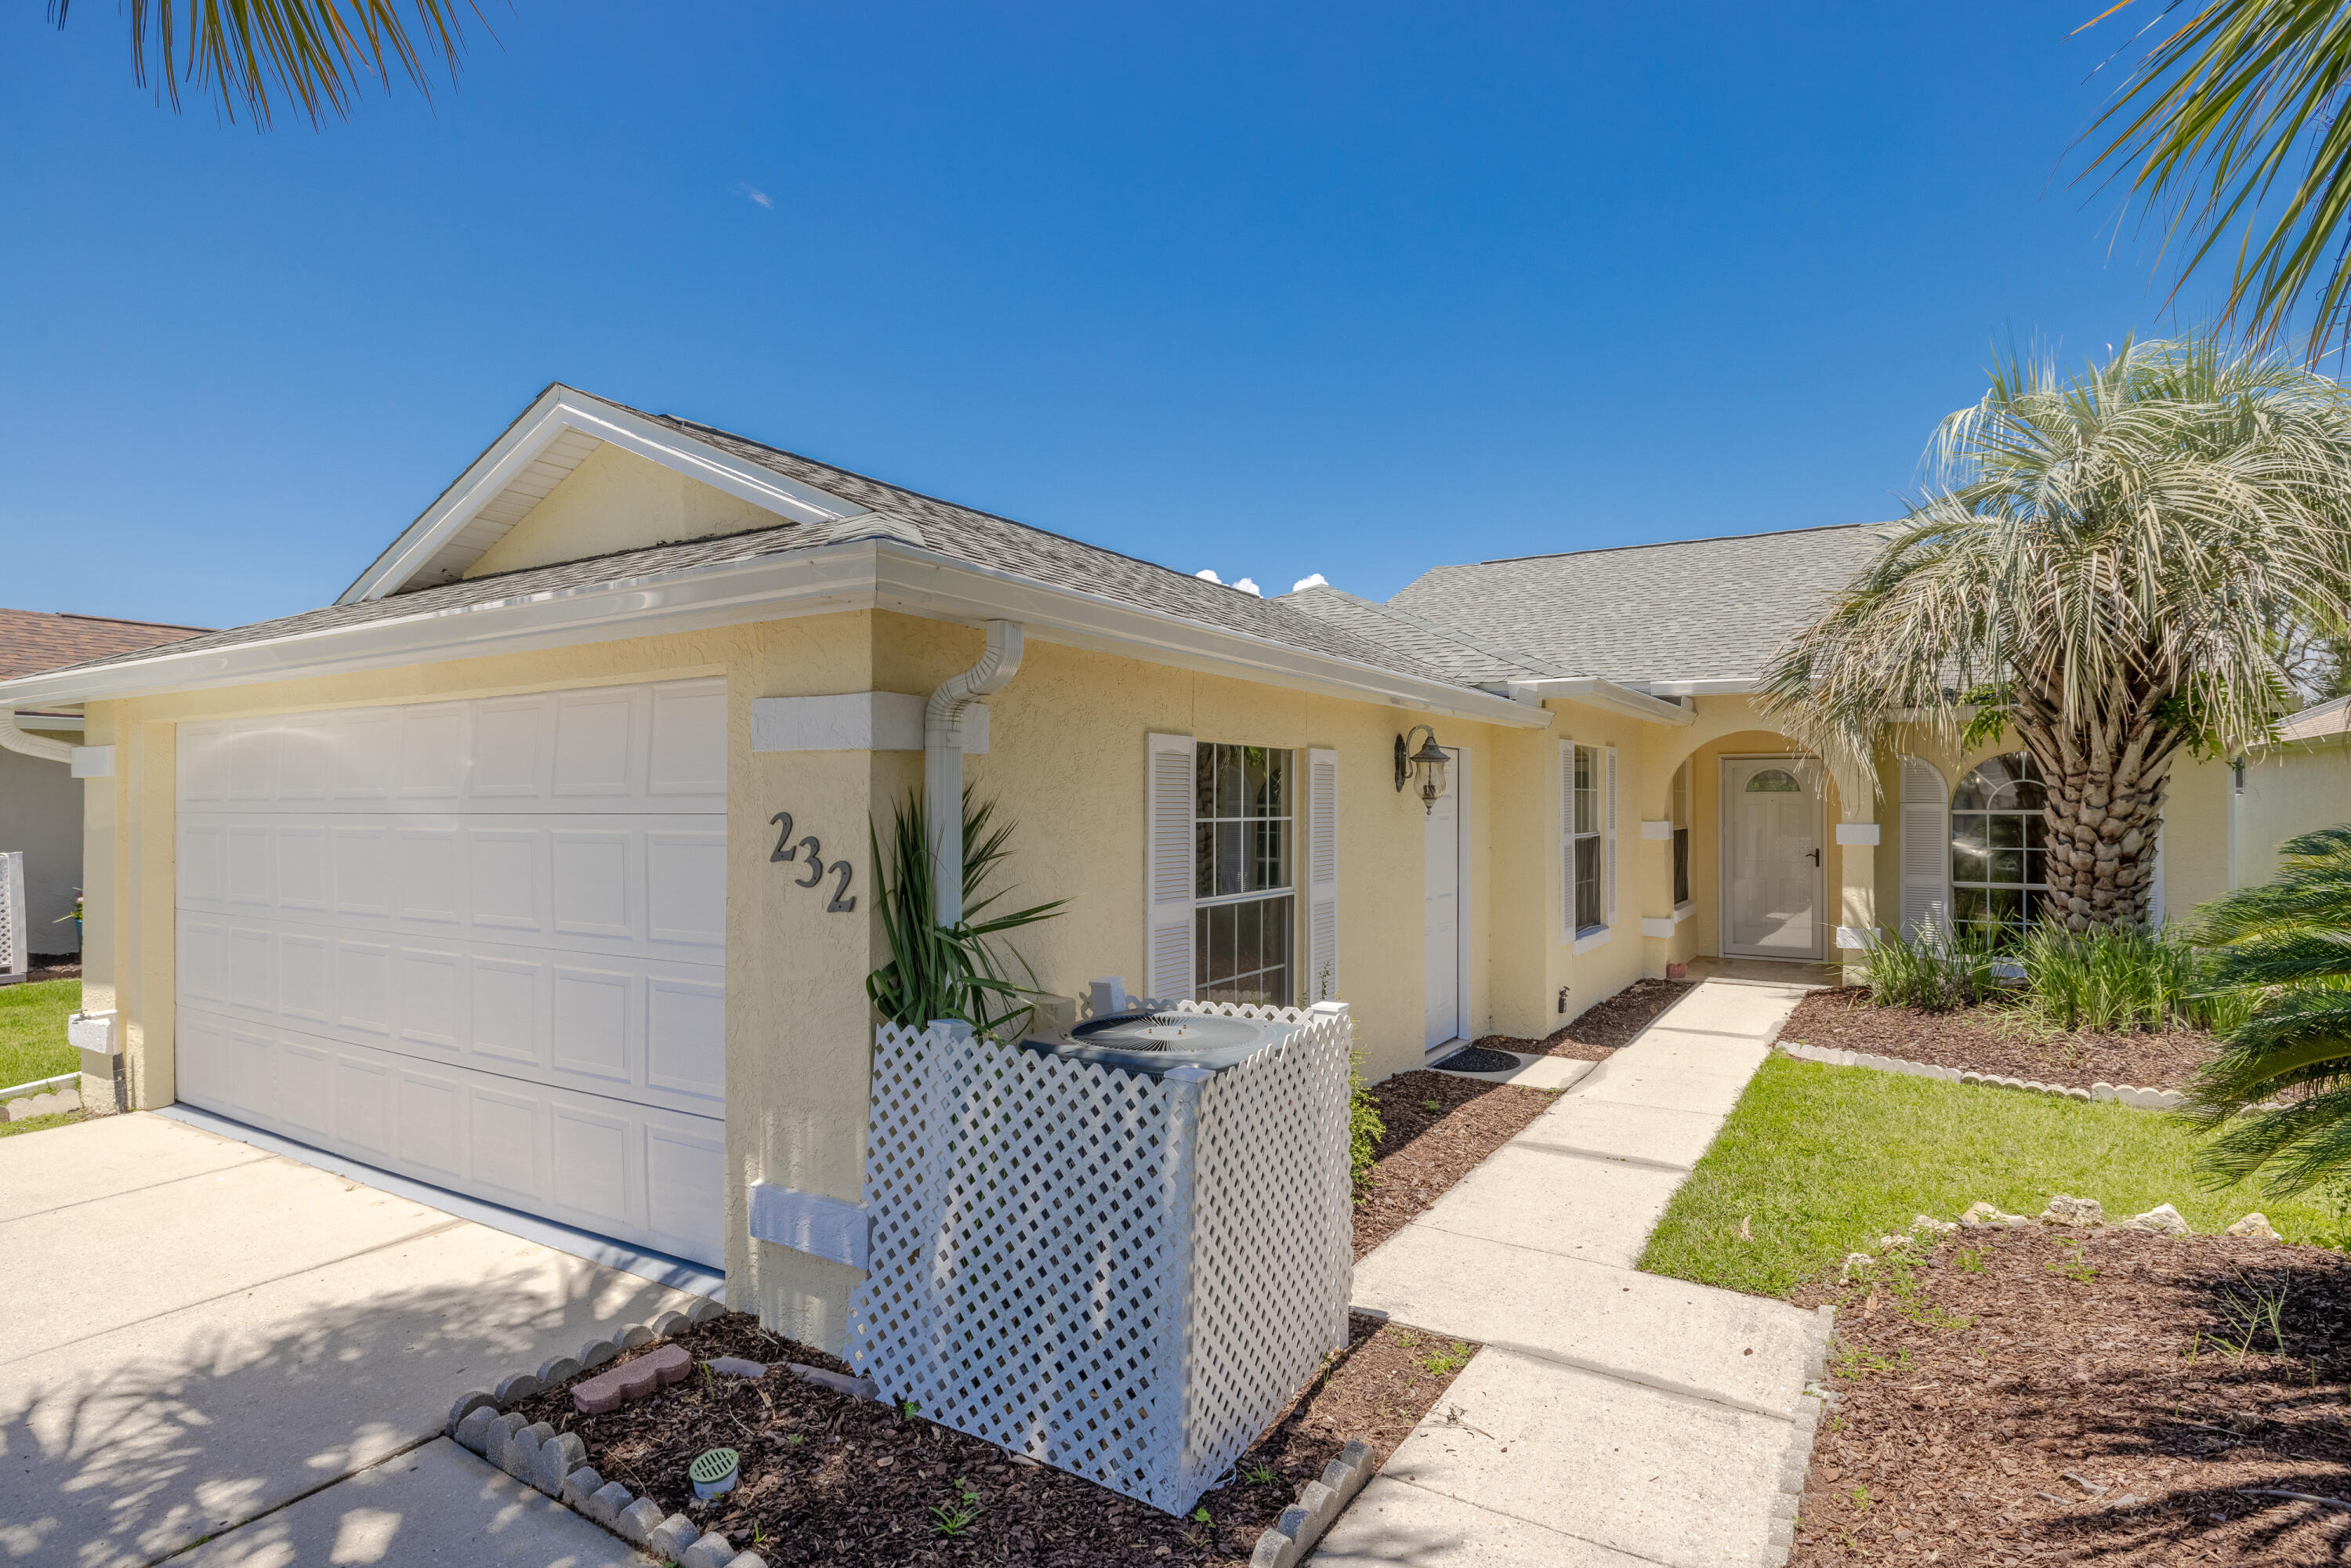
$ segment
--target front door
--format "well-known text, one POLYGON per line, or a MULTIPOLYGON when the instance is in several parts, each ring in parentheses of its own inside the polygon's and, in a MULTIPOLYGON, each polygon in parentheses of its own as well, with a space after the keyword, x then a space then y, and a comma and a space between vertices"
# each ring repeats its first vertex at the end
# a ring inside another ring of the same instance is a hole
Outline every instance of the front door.
POLYGON ((1458 756, 1448 772, 1454 775, 1445 794, 1433 803, 1425 819, 1426 1047, 1433 1049, 1457 1038, 1460 994, 1459 949, 1460 892, 1459 812, 1460 769, 1458 756))
POLYGON ((1823 956, 1823 879, 1824 813, 1816 765, 1796 758, 1726 758, 1723 763, 1725 865, 1723 954, 1814 961, 1823 956))

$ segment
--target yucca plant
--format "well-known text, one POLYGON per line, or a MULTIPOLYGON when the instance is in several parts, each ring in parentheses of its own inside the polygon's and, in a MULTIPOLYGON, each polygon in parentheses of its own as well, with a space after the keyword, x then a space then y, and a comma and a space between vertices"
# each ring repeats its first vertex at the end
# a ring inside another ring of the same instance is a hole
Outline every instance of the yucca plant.
POLYGON ((962 1019, 986 1036, 1022 1022, 1044 993, 1025 957, 1007 948, 1028 983, 1013 980, 996 943, 1002 935, 1056 916, 1069 901, 1057 900, 991 917, 982 917, 1008 890, 988 891, 987 883, 1005 857, 1015 824, 995 821, 995 801, 977 801, 967 786, 962 798, 964 920, 948 928, 936 925, 933 865, 928 848, 924 800, 914 794, 895 808, 887 855, 876 832, 869 832, 872 862, 883 872, 880 909, 892 958, 867 977, 868 998, 886 1019, 914 1029, 941 1019, 962 1019))
POLYGON ((2269 883, 2233 892, 2203 909, 2199 937, 2211 951, 2208 985, 2218 1000, 2240 1000, 2250 1011, 2224 1031, 2222 1053, 2195 1079, 2181 1113, 2214 1136, 2198 1155, 2198 1165, 2215 1186, 2259 1176, 2269 1193, 2291 1196, 2351 1165, 2351 824, 2300 835, 2281 846, 2279 875, 2269 883))

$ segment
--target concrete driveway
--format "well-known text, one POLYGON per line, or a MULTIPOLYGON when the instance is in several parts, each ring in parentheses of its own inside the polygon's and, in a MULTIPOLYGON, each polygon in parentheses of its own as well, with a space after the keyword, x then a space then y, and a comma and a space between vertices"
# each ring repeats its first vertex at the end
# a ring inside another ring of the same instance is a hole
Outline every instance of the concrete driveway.
POLYGON ((498 1475, 438 1435, 451 1403, 463 1392, 693 1300, 657 1284, 153 1114, 129 1114, 0 1141, 0 1561, 103 1568, 151 1563, 204 1542, 183 1562, 204 1568, 459 1561, 537 1568, 598 1568, 644 1561, 616 1539, 498 1475))

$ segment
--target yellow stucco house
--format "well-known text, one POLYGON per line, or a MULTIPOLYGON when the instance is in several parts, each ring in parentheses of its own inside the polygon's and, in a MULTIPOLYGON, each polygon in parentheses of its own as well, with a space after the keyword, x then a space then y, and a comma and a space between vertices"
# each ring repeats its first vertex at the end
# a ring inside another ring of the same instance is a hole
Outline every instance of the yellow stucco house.
MULTIPOLYGON (((1071 901, 1018 944, 1046 985, 1071 996, 1113 975, 1140 995, 1349 1001, 1368 1077, 1386 1076, 1485 1033, 1536 1038, 1638 978, 1702 958, 1839 964, 1868 931, 1969 908, 2017 915, 2031 901, 2036 833, 2011 762, 1886 747, 1875 786, 1844 789, 1754 715, 1748 694, 1767 656, 1876 542, 1864 525, 1438 568, 1383 605, 1323 587, 1267 600, 726 434, 551 386, 326 609, 0 684, 0 712, 80 706, 85 812, 87 1087, 143 1107, 186 1106, 329 1155, 713 1270, 774 1328, 838 1349, 855 1270, 804 1238, 755 1233, 754 1187, 857 1200, 873 1034, 862 979, 883 957, 868 835, 959 739, 963 776, 1019 823, 1012 874, 1023 899, 1071 901), (1426 802, 1402 758, 1443 755, 1444 789, 1426 802)), ((2183 769, 2162 874, 2175 911, 2226 886, 2225 768, 2183 769)))

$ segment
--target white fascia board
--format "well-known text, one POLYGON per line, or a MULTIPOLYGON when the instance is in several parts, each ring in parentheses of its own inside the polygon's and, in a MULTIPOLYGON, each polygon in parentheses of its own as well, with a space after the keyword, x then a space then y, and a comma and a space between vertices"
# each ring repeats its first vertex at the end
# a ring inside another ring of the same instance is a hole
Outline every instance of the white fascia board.
POLYGON ((1677 704, 1621 684, 1594 676, 1510 682, 1513 690, 1524 690, 1541 699, 1573 701, 1651 723, 1685 727, 1695 722, 1695 712, 1677 704))
POLYGON ((434 559, 444 545, 496 497, 554 441, 569 430, 617 445, 791 521, 829 522, 868 510, 578 391, 559 385, 549 390, 460 476, 338 601, 338 604, 380 599, 396 591, 434 559))
POLYGON ((1034 639, 1207 673, 1511 727, 1548 728, 1552 716, 1489 694, 1387 672, 1078 591, 1052 587, 893 541, 868 539, 332 628, 234 646, 128 658, 107 665, 0 682, 0 704, 85 701, 283 680, 702 629, 742 622, 878 608, 977 626, 993 618, 1020 621, 1034 639))
POLYGON ((1750 678, 1706 679, 1650 681, 1645 684, 1650 693, 1663 696, 1750 695, 1758 689, 1758 683, 1750 678))

